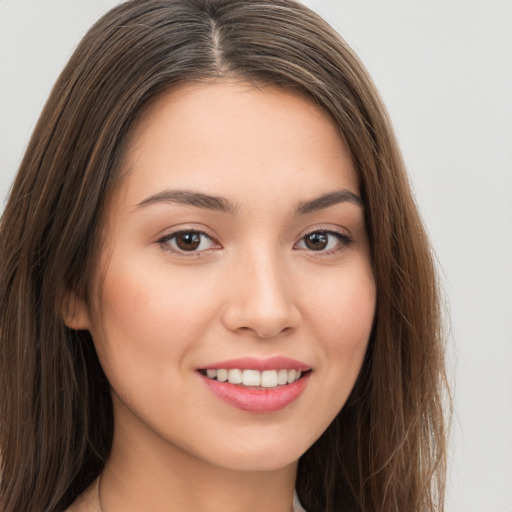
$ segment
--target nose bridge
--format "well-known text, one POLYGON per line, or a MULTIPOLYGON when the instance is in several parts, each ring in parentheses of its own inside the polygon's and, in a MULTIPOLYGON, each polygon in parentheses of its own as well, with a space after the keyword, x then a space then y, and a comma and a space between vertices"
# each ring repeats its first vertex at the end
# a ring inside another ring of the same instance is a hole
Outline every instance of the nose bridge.
POLYGON ((235 330, 254 331, 260 338, 267 338, 275 336, 284 331, 296 327, 300 319, 300 315, 294 300, 290 278, 284 255, 278 247, 260 244, 257 248, 248 248, 239 255, 228 316, 230 329, 235 330))
POLYGON ((286 299, 286 277, 282 260, 276 250, 268 249, 260 249, 245 257, 247 265, 243 265, 242 273, 245 275, 252 291, 248 296, 253 298, 256 304, 263 308, 267 306, 284 306, 286 299))

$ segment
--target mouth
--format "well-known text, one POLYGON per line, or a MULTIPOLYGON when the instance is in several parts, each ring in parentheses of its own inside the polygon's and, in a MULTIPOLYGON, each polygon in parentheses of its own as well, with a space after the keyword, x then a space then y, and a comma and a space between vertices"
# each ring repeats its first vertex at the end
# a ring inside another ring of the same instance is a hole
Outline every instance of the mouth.
POLYGON ((299 398, 306 386, 313 371, 311 367, 297 361, 286 358, 276 357, 264 360, 249 358, 221 362, 197 370, 199 374, 209 390, 224 402, 243 411, 254 413, 271 413, 283 409, 299 398))
POLYGON ((252 389, 274 389, 292 384, 310 372, 311 370, 302 371, 297 369, 283 369, 265 370, 261 371, 254 369, 243 369, 237 368, 227 369, 223 368, 215 369, 210 368, 208 369, 200 369, 198 372, 210 379, 219 382, 227 382, 230 384, 252 389))

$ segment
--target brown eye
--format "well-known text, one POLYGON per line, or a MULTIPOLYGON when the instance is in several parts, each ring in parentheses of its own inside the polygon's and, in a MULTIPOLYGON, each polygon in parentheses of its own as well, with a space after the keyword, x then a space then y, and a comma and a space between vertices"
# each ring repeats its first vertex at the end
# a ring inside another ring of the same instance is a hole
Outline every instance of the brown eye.
POLYGON ((199 246, 201 242, 201 234, 197 232, 183 232, 175 235, 175 242, 177 247, 182 250, 187 251, 192 251, 196 250, 199 246))
POLYGON ((347 247, 352 243, 352 239, 348 236, 339 232, 327 230, 321 230, 317 231, 313 231, 302 237, 294 247, 296 249, 311 251, 320 253, 326 255, 333 253, 337 253, 347 247))
POLYGON ((328 244, 329 239, 328 233, 324 232, 316 232, 308 234, 304 238, 304 242, 307 248, 316 251, 323 250, 328 244))
POLYGON ((179 231, 166 236, 158 241, 158 242, 162 247, 175 253, 194 253, 198 254, 202 252, 216 247, 216 245, 212 238, 205 233, 200 231, 190 230, 188 231, 179 231))

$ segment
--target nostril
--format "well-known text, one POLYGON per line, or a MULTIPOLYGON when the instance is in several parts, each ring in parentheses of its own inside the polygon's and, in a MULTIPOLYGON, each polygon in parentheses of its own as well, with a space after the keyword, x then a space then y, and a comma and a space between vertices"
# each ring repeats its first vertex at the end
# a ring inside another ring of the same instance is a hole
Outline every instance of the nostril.
POLYGON ((284 300, 279 303, 274 302, 264 301, 256 294, 249 294, 233 296, 221 313, 221 320, 226 328, 241 335, 251 335, 256 336, 262 339, 267 339, 289 333, 296 329, 300 324, 301 320, 301 315, 296 305, 284 300))

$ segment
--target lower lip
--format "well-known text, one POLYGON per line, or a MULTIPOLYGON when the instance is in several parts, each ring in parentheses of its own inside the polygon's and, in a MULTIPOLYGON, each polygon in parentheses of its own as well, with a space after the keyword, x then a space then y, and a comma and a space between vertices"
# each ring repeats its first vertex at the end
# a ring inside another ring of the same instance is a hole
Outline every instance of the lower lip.
POLYGON ((269 389, 261 389, 249 388, 224 382, 220 382, 201 375, 206 384, 211 391, 224 401, 233 406, 244 411, 255 413, 269 413, 281 410, 296 400, 301 395, 307 384, 311 372, 308 372, 295 382, 275 388, 269 389))

